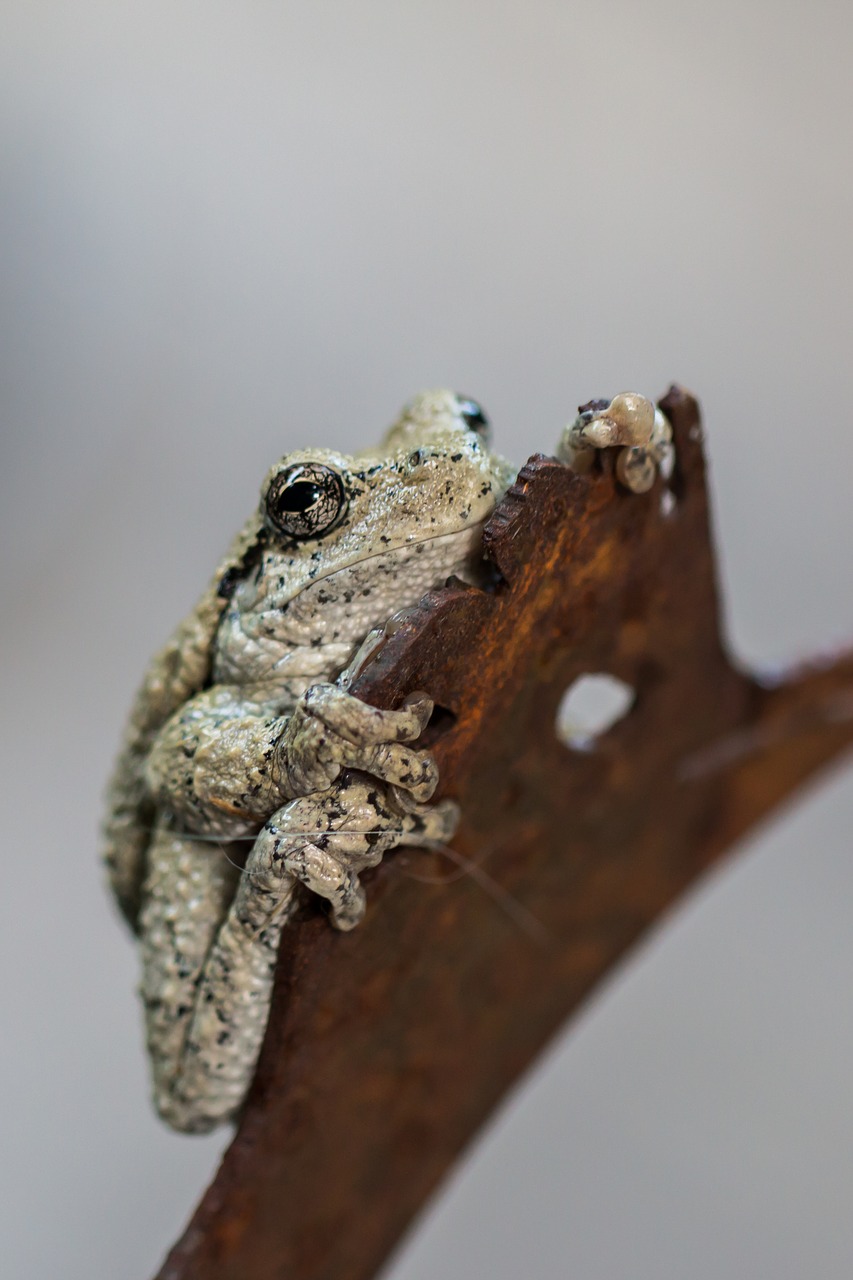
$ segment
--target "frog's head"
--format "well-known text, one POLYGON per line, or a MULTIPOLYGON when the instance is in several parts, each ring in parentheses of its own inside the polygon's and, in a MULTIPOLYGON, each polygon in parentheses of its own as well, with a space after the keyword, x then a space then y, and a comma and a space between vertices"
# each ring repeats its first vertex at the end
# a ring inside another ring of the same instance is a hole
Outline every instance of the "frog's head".
POLYGON ((315 581, 370 558, 441 538, 474 546, 482 526, 515 473, 507 462, 489 451, 489 424, 479 404, 443 389, 421 394, 406 406, 377 449, 349 457, 322 449, 303 450, 286 455, 268 474, 261 489, 260 511, 268 557, 275 556, 280 591, 289 599, 315 581))

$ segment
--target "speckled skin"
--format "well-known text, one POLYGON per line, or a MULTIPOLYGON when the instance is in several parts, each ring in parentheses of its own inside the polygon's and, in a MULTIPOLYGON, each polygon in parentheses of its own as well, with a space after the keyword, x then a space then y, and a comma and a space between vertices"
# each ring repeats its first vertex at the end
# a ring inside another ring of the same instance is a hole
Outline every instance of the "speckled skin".
POLYGON ((300 883, 329 901, 332 923, 345 930, 357 924, 365 908, 358 873, 399 843, 431 845, 451 838, 457 817, 454 804, 428 805, 438 778, 430 755, 413 747, 433 708, 422 694, 392 713, 368 707, 347 692, 341 675, 371 631, 453 574, 477 582, 481 567, 480 528, 513 475, 507 463, 487 450, 483 429, 464 417, 465 403, 448 391, 424 393, 408 406, 376 452, 351 458, 320 449, 290 454, 266 476, 258 513, 244 527, 201 600, 149 668, 136 700, 109 794, 104 850, 113 890, 140 937, 147 1030, 157 1110, 173 1128, 203 1132, 237 1113, 250 1083, 267 1019, 278 941, 300 883), (319 464, 339 477, 346 508, 333 527, 314 537, 285 537, 270 518, 271 497, 284 472, 301 464, 319 464))

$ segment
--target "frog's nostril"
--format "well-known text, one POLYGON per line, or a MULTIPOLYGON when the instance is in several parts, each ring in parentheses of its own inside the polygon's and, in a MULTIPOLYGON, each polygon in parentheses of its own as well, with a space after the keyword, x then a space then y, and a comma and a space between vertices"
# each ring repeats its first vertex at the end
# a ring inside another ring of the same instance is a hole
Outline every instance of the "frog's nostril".
POLYGON ((408 469, 411 477, 417 480, 425 479, 433 474, 438 464, 438 456, 427 449, 419 448, 408 457, 408 469))

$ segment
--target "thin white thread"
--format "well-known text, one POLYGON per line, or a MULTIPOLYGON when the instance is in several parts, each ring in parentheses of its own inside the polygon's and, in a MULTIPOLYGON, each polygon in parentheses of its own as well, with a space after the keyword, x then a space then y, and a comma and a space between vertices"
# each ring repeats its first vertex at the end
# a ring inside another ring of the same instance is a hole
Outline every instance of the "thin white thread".
MULTIPOLYGON (((280 835, 328 836, 337 834, 352 835, 384 834, 388 833, 401 834, 418 834, 401 827, 385 827, 377 829, 345 828, 331 828, 312 830, 288 827, 286 831, 280 831, 280 835)), ((256 841, 261 832, 242 836, 233 836, 209 835, 168 830, 168 836, 176 839, 215 844, 229 844, 256 841)))
MULTIPOLYGON (((411 871, 398 862, 392 861, 390 865, 397 868, 399 872, 421 883, 439 886, 453 884, 468 876, 533 940, 542 945, 553 940, 553 935, 542 922, 480 866, 489 853, 485 853, 477 860, 466 857, 441 841, 423 846, 425 852, 439 853, 460 868, 457 873, 443 876, 430 876, 411 871)), ((234 860, 227 851, 228 844, 257 840, 257 834, 231 838, 191 833, 170 832, 175 838, 213 844, 218 847, 226 861, 243 875, 251 874, 247 868, 234 860)), ((413 835, 400 827, 348 831, 344 829, 308 830, 293 829, 285 834, 309 837, 316 836, 387 834, 413 835)))
POLYGON ((439 886, 451 885, 468 876, 508 915, 519 928, 540 945, 544 945, 553 941, 553 934, 541 921, 484 869, 481 864, 489 854, 485 853, 477 860, 466 857, 445 844, 437 844, 426 847, 425 852, 440 853, 459 867, 458 873, 441 876, 432 876, 412 871, 398 860, 393 860, 389 865, 400 873, 420 883, 439 886))

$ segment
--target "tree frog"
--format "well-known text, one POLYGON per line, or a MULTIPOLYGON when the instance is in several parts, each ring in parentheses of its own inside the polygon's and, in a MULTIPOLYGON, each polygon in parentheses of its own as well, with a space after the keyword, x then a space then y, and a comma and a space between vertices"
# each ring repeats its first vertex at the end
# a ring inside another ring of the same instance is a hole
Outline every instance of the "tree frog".
MULTIPOLYGON (((140 940, 144 1008, 157 1111, 168 1124, 185 1132, 204 1132, 238 1114, 251 1081, 268 1017, 279 937, 295 906, 300 884, 327 901, 332 925, 347 931, 358 924, 366 906, 358 874, 399 844, 434 847, 452 838, 459 814, 454 802, 429 803, 438 781, 433 757, 414 745, 431 715, 432 701, 415 693, 394 711, 371 708, 347 691, 350 676, 388 620, 453 575, 477 585, 483 580, 481 529, 514 476, 514 468, 490 450, 488 419, 477 403, 446 390, 423 393, 406 406, 377 449, 350 457, 317 448, 287 454, 264 478, 258 509, 238 535, 203 596, 151 664, 139 691, 109 791, 104 851, 113 892, 140 940)), ((627 407, 617 400, 586 409, 566 436, 565 460, 615 443, 636 448, 651 439, 655 410, 638 396, 627 407)))

